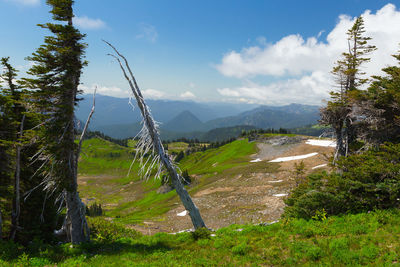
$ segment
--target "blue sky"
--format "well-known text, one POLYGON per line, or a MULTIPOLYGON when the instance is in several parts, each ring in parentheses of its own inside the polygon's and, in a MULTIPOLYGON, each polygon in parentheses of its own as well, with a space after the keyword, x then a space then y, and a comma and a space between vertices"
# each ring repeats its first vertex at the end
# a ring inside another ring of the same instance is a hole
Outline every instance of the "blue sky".
MULTIPOLYGON (((129 59, 141 88, 147 97, 157 99, 188 99, 196 101, 218 101, 241 102, 278 105, 292 103, 320 104, 322 99, 326 99, 333 84, 329 72, 333 65, 347 46, 345 32, 352 24, 354 17, 363 14, 368 35, 372 36, 379 52, 371 56, 373 60, 364 68, 368 74, 378 73, 380 68, 395 62, 389 57, 399 49, 400 37, 400 1, 366 0, 314 1, 224 1, 173 1, 77 0, 74 7, 76 17, 75 24, 87 36, 85 40, 88 44, 87 57, 89 64, 84 70, 81 88, 89 92, 97 85, 100 93, 119 97, 128 96, 129 90, 116 63, 105 55, 110 51, 100 39, 110 41, 129 59)), ((3 40, 0 44, 0 56, 10 56, 13 64, 23 72, 30 66, 25 60, 43 41, 43 36, 48 33, 35 24, 50 22, 49 8, 43 0, 0 0, 0 23, 3 40)))

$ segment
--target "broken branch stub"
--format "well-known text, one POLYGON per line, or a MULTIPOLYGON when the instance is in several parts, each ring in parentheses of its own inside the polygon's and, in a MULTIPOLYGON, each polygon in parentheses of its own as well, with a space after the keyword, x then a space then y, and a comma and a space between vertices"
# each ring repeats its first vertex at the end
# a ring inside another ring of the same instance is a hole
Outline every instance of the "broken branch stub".
MULTIPOLYGON (((142 147, 142 152, 152 152, 156 160, 150 160, 150 164, 146 167, 151 169, 145 172, 144 170, 145 175, 150 173, 156 161, 160 162, 167 170, 172 180, 172 182, 186 210, 188 211, 194 227, 196 229, 206 226, 201 216, 199 211, 181 182, 182 178, 178 173, 174 165, 165 151, 158 132, 156 123, 153 118, 148 107, 145 102, 134 76, 131 70, 127 60, 113 45, 108 42, 103 40, 106 44, 110 46, 117 55, 109 54, 111 56, 115 58, 119 64, 124 76, 128 83, 140 109, 143 119, 143 128, 140 134, 140 139, 137 147, 142 147), (124 64, 122 64, 121 59, 123 60, 124 64)), ((141 159, 142 168, 145 169, 147 162, 143 166, 143 162, 141 159)))

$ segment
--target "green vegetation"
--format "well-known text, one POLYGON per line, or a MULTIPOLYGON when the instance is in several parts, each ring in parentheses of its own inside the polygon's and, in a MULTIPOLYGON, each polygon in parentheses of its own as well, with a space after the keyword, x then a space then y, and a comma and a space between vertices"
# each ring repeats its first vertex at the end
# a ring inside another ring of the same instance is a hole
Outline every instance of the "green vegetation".
POLYGON ((400 144, 388 144, 382 146, 378 149, 368 151, 362 154, 357 154, 338 160, 337 167, 342 172, 322 173, 317 173, 309 176, 306 181, 302 183, 292 191, 292 193, 286 201, 287 207, 285 211, 285 216, 305 218, 309 219, 322 209, 326 210, 328 215, 336 215, 346 213, 350 213, 365 212, 377 209, 400 208, 400 144))
MULTIPOLYGON (((129 141, 126 148, 99 138, 93 138, 83 141, 82 152, 79 168, 80 177, 80 195, 86 199, 93 199, 102 205, 105 216, 113 217, 117 221, 126 225, 140 223, 146 220, 154 219, 163 220, 163 215, 174 206, 178 199, 174 190, 164 194, 160 194, 155 191, 162 185, 162 180, 141 180, 137 173, 139 168, 138 163, 134 163, 131 175, 127 176, 130 165, 134 157, 133 143, 129 141)), ((280 165, 276 164, 254 163, 250 171, 248 164, 250 154, 256 153, 256 143, 250 143, 245 139, 241 139, 217 148, 210 148, 203 152, 197 152, 184 157, 179 164, 179 168, 188 175, 203 175, 201 180, 192 179, 193 183, 187 189, 193 193, 211 181, 224 177, 233 177, 237 172, 244 173, 256 170, 268 172, 275 172, 280 165)), ((168 143, 169 148, 181 148, 188 147, 187 143, 182 142, 168 143)))
MULTIPOLYGON (((79 163, 79 173, 83 175, 102 175, 109 174, 115 176, 125 176, 128 174, 129 168, 134 158, 134 149, 131 147, 124 147, 103 139, 97 138, 90 138, 92 139, 85 140, 82 145, 82 151, 79 163)), ((132 173, 137 173, 138 164, 134 164, 135 168, 132 173)), ((128 146, 134 145, 131 141, 128 146)))
POLYGON ((162 233, 151 236, 142 236, 133 230, 127 229, 118 224, 105 221, 100 218, 90 218, 89 222, 92 227, 92 242, 74 246, 67 244, 51 246, 35 240, 26 249, 14 243, 0 242, 0 266, 41 266, 57 264, 59 266, 214 266, 257 266, 261 265, 288 266, 300 265, 313 266, 362 266, 366 265, 377 266, 391 266, 399 263, 400 251, 400 242, 398 238, 400 234, 400 212, 396 210, 387 210, 340 217, 333 217, 323 220, 309 220, 295 219, 264 226, 260 225, 234 225, 219 230, 214 233, 183 233, 174 235, 162 233))
POLYGON ((249 143, 247 139, 241 139, 225 145, 221 147, 208 150, 204 152, 197 152, 192 154, 188 157, 186 157, 180 161, 179 168, 190 170, 190 174, 201 174, 220 173, 225 170, 238 166, 243 165, 248 163, 249 155, 256 152, 256 143, 249 143))

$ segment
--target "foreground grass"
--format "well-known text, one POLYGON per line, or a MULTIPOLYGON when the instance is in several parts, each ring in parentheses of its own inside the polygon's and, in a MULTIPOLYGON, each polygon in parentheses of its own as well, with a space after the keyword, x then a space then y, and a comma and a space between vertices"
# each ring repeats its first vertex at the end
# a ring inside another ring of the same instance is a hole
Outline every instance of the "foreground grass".
POLYGON ((391 210, 329 218, 323 221, 311 221, 299 220, 285 221, 265 226, 254 226, 250 225, 242 226, 234 225, 216 231, 213 236, 198 238, 190 233, 173 234, 161 233, 151 236, 141 236, 133 231, 124 230, 116 225, 110 223, 95 227, 93 243, 74 246, 68 244, 53 246, 44 245, 37 242, 24 249, 15 245, 6 243, 0 243, 0 266, 40 266, 57 264, 59 266, 261 266, 293 266, 297 265, 350 266, 398 266, 400 262, 400 210, 391 210))

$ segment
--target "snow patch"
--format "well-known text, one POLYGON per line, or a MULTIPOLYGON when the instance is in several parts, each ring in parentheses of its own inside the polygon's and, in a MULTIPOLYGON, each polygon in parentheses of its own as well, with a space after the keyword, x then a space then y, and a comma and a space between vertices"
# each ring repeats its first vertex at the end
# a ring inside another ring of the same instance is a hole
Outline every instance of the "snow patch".
POLYGON ((277 197, 281 197, 289 195, 286 193, 281 193, 279 194, 274 194, 273 196, 277 197))
POLYGON ((332 140, 320 140, 314 139, 310 139, 306 141, 306 145, 307 144, 315 146, 330 147, 336 147, 336 141, 332 140))
POLYGON ((303 155, 294 156, 286 157, 277 158, 273 160, 269 161, 270 162, 282 162, 296 160, 307 158, 314 156, 318 154, 317 152, 312 152, 314 153, 311 153, 303 155))
POLYGON ((267 182, 271 183, 276 183, 283 182, 283 180, 274 180, 270 181, 267 182))
POLYGON ((186 216, 188 212, 187 211, 187 210, 182 211, 184 212, 177 213, 177 216, 182 216, 180 217, 186 216))
POLYGON ((327 166, 327 164, 320 164, 322 165, 318 165, 314 167, 311 168, 314 169, 315 169, 327 166))
POLYGON ((261 162, 261 159, 259 158, 255 159, 250 161, 251 162, 261 162))

